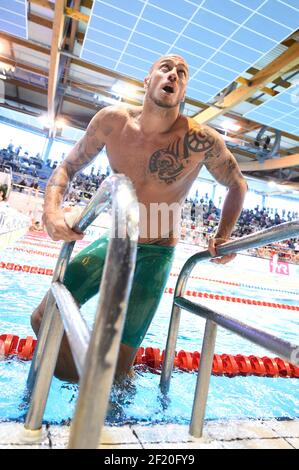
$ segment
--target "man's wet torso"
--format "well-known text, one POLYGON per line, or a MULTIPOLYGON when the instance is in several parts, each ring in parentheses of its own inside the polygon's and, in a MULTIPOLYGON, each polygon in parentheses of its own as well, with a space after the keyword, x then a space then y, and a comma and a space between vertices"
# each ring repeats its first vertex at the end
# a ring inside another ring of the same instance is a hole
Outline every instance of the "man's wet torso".
POLYGON ((111 167, 115 173, 122 173, 129 177, 134 186, 140 207, 140 243, 152 243, 164 245, 175 245, 179 239, 180 208, 200 170, 204 156, 204 151, 192 153, 192 145, 198 146, 192 125, 192 120, 180 115, 169 132, 145 136, 140 130, 138 118, 142 109, 137 107, 130 109, 124 109, 120 114, 108 135, 106 143, 107 154, 111 167))

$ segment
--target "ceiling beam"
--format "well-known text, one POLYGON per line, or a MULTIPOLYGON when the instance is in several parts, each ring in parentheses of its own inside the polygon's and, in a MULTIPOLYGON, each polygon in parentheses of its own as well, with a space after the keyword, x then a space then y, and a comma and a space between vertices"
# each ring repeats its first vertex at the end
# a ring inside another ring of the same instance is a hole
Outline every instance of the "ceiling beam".
POLYGON ((52 29, 53 25, 53 21, 35 14, 29 13, 28 18, 28 20, 34 23, 47 28, 50 29, 52 29))
POLYGON ((31 4, 35 4, 37 5, 51 10, 54 11, 54 4, 46 0, 29 0, 31 4))
POLYGON ((68 96, 64 96, 64 101, 84 107, 93 111, 94 112, 96 112, 99 108, 97 105, 87 101, 78 99, 78 98, 68 96))
POLYGON ((71 8, 67 7, 65 9, 65 16, 67 16, 75 20, 80 21, 86 23, 88 23, 89 19, 89 16, 80 12, 80 11, 75 8, 71 8))
MULTIPOLYGON (((71 62, 70 58, 62 58, 66 61, 64 61, 63 65, 64 69, 62 80, 62 85, 64 86, 64 90, 61 96, 60 96, 56 115, 60 114, 62 108, 65 91, 65 86, 67 83, 70 71, 71 62)), ((74 19, 72 19, 71 25, 68 37, 66 38, 68 41, 68 47, 71 52, 73 52, 76 36, 78 25, 78 21, 74 19)), ((79 9, 80 7, 81 0, 74 0, 74 4, 73 5, 75 9, 79 9)))
POLYGON ((232 108, 243 101, 251 97, 254 93, 262 88, 272 81, 285 73, 299 63, 299 43, 295 43, 290 48, 260 71, 251 79, 249 84, 241 86, 224 97, 224 98, 221 104, 215 104, 204 111, 196 115, 194 118, 198 123, 206 123, 225 113, 232 108))
POLYGON ((9 84, 32 91, 45 95, 47 94, 47 92, 46 88, 41 87, 35 84, 33 84, 12 78, 10 78, 6 80, 6 83, 9 84))
POLYGON ((53 28, 52 40, 51 45, 50 64, 49 68, 48 91, 48 114, 50 121, 54 121, 55 111, 55 103, 56 93, 58 82, 59 65, 60 55, 60 47, 62 39, 63 34, 64 20, 64 12, 65 0, 55 0, 55 6, 53 28))
MULTIPOLYGON (((113 96, 113 92, 109 92, 105 90, 103 90, 99 85, 98 87, 86 84, 82 84, 82 83, 71 80, 69 84, 72 88, 84 90, 95 93, 96 94, 100 94, 104 96, 112 98, 113 96)), ((129 104, 139 106, 141 105, 141 102, 136 100, 131 99, 126 97, 123 97, 123 101, 129 104)))
POLYGON ((32 102, 21 99, 18 97, 14 97, 7 95, 5 97, 5 101, 12 101, 18 104, 31 107, 31 108, 35 108, 38 111, 46 112, 47 110, 48 109, 44 106, 39 105, 32 103, 32 102))
POLYGON ((228 147, 231 153, 232 153, 237 159, 238 155, 248 157, 246 158, 252 159, 256 159, 256 154, 252 152, 252 153, 241 148, 235 147, 228 147))
MULTIPOLYGON (((20 114, 24 114, 36 117, 39 117, 40 114, 37 112, 30 111, 25 109, 21 109, 15 106, 10 105, 6 103, 4 103, 0 105, 0 109, 2 107, 8 109, 16 111, 20 113, 20 114)), ((0 118, 2 117, 1 115, 0 118)), ((21 122, 20 124, 22 124, 21 122)))
POLYGON ((6 40, 10 43, 20 45, 26 48, 28 48, 44 54, 46 55, 50 55, 50 48, 45 46, 41 46, 38 44, 34 42, 27 40, 21 39, 3 32, 0 32, 0 39, 6 40))
MULTIPOLYGON (((29 0, 30 2, 30 3, 38 5, 51 10, 54 11, 54 4, 46 0, 29 0)), ((90 9, 92 8, 93 0, 82 0, 81 5, 83 7, 90 9)))
MULTIPOLYGON (((13 79, 8 79, 5 81, 9 84, 22 88, 27 89, 34 92, 39 93, 43 95, 47 95, 47 90, 44 88, 19 80, 13 79)), ((85 107, 91 109, 96 110, 99 108, 97 105, 90 102, 77 99, 72 97, 66 96, 64 98, 65 101, 85 107)), ((35 106, 34 103, 33 106, 35 106)))
POLYGON ((103 74, 103 75, 111 77, 117 80, 122 80, 132 84, 138 87, 143 87, 143 83, 139 80, 127 77, 125 77, 122 75, 116 72, 102 67, 83 60, 79 59, 79 57, 74 56, 65 52, 60 53, 63 55, 70 56, 72 60, 72 64, 82 67, 84 69, 86 69, 103 74))
MULTIPOLYGON (((285 80, 280 77, 278 78, 273 80, 272 83, 274 83, 274 84, 282 87, 287 89, 288 88, 291 86, 291 83, 286 80, 285 80)), ((254 67, 250 67, 247 71, 247 73, 251 74, 252 76, 256 75, 259 71, 259 69, 257 69, 254 67)))
MULTIPOLYGON (((271 96, 275 96, 280 93, 279 92, 271 88, 267 87, 263 87, 262 89, 261 87, 261 92, 266 93, 264 94, 268 94, 271 96)), ((250 84, 251 80, 243 77, 238 77, 235 81, 241 84, 241 85, 245 85, 250 86, 250 84)))
POLYGON ((19 62, 15 59, 11 59, 4 57, 3 58, 0 54, 0 62, 10 65, 15 66, 13 67, 21 69, 35 74, 46 77, 48 76, 48 72, 42 69, 35 67, 34 66, 19 62))
POLYGON ((82 6, 90 9, 92 8, 93 0, 82 0, 81 4, 82 6))
POLYGON ((281 158, 274 158, 266 160, 262 163, 258 162, 259 161, 254 162, 244 163, 240 162, 239 165, 241 171, 267 171, 271 170, 289 168, 294 167, 299 165, 299 153, 281 158))
MULTIPOLYGON (((70 31, 68 39, 68 47, 70 52, 73 52, 74 47, 77 33, 78 25, 78 20, 74 19, 73 18, 71 25, 70 31)), ((65 69, 62 81, 62 82, 64 86, 67 82, 69 75, 71 63, 71 58, 67 58, 66 61, 64 69, 65 69)), ((74 7, 79 10, 80 6, 81 0, 74 0, 74 7)))

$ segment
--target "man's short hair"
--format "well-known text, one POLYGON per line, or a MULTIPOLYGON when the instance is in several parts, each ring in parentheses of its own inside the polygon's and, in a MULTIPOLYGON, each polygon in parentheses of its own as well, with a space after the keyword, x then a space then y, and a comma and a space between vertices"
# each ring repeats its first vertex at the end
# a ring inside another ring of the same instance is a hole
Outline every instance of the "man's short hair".
POLYGON ((153 70, 157 63, 158 63, 164 59, 165 58, 177 57, 182 59, 185 63, 187 67, 187 68, 189 72, 189 68, 187 62, 184 58, 184 57, 178 54, 172 53, 174 54, 169 53, 171 54, 167 54, 163 55, 156 60, 152 65, 149 72, 151 74, 153 70))

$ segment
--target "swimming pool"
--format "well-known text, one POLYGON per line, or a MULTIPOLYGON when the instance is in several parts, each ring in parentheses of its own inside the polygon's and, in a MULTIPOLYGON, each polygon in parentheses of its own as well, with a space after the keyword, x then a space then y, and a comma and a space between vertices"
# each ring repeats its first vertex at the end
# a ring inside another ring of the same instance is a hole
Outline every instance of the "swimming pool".
MULTIPOLYGON (((299 416, 298 379, 271 378, 250 376, 233 378, 212 376, 206 414, 206 419, 258 418, 294 418, 299 416)), ((172 422, 187 424, 190 419, 197 374, 174 370, 168 403, 159 392, 159 370, 155 373, 148 372, 144 367, 136 367, 136 377, 128 383, 127 392, 114 387, 111 396, 111 404, 107 419, 108 423, 120 424, 141 422, 146 423, 172 422)), ((257 300, 270 300, 279 304, 297 305, 299 296, 296 287, 296 279, 271 279, 261 284, 262 277, 249 272, 245 275, 240 268, 247 259, 240 255, 230 266, 217 266, 207 263, 197 266, 187 289, 257 300), (203 277, 214 281, 205 281, 203 277), (243 287, 236 286, 240 282, 243 287)), ((0 333, 12 333, 22 337, 32 334, 30 323, 31 310, 41 299, 51 282, 51 276, 0 269, 0 333)), ((294 343, 298 343, 298 312, 266 306, 247 305, 219 300, 200 299, 207 305, 294 343)), ((14 358, 0 360, 0 420, 22 420, 27 412, 23 404, 23 396, 30 363, 14 358)), ((51 241, 33 236, 26 236, 16 246, 1 253, 1 261, 51 268, 55 265, 58 244, 51 241)), ((62 382, 54 378, 44 418, 45 423, 63 423, 73 416, 78 386, 62 382)), ((172 295, 165 293, 156 316, 145 338, 143 346, 165 348, 172 301, 172 295)), ((177 347, 188 351, 200 350, 203 336, 204 320, 183 311, 177 347)), ((219 327, 215 353, 268 355, 272 354, 219 327)), ((176 274, 183 261, 192 254, 192 248, 179 246, 172 271, 176 274)), ((97 299, 95 296, 81 310, 91 327, 97 299)), ((176 278, 174 274, 169 279, 167 287, 175 287, 176 278)))

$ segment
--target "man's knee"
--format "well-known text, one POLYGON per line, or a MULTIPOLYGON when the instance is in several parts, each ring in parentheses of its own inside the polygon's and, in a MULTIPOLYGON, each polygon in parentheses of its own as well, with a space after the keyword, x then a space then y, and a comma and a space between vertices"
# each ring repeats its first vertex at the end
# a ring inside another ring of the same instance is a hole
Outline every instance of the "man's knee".
POLYGON ((45 309, 46 302, 47 296, 45 296, 41 302, 35 309, 32 313, 31 316, 31 326, 37 336, 41 323, 42 319, 45 309))

